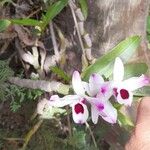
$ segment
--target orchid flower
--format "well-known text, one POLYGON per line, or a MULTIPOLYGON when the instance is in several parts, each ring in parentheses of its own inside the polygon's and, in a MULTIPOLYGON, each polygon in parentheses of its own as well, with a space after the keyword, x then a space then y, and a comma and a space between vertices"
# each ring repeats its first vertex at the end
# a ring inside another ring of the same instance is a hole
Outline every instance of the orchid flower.
POLYGON ((89 84, 85 83, 84 84, 86 90, 89 96, 92 97, 92 98, 87 98, 88 101, 91 105, 91 110, 92 120, 95 125, 98 121, 98 117, 100 116, 106 121, 113 124, 114 123, 116 123, 117 117, 117 111, 112 105, 109 100, 109 99, 112 95, 112 90, 110 84, 110 82, 104 82, 104 80, 100 75, 95 73, 96 74, 92 74, 89 79, 89 84))
POLYGON ((73 74, 72 81, 73 88, 76 94, 77 95, 69 95, 62 98, 58 98, 60 97, 57 95, 53 95, 50 99, 51 106, 52 105, 56 107, 62 107, 69 104, 72 108, 73 119, 75 123, 85 123, 87 119, 89 114, 87 109, 86 102, 87 101, 91 104, 92 122, 96 124, 98 120, 99 115, 100 116, 105 120, 110 123, 115 123, 117 119, 117 112, 116 110, 108 100, 111 97, 112 93, 109 82, 105 83, 103 78, 99 75, 97 74, 93 74, 90 76, 89 83, 81 81, 81 79, 80 75, 76 70, 73 74), (88 95, 84 94, 87 93, 88 95))
POLYGON ((82 83, 80 75, 78 71, 76 71, 73 73, 72 82, 73 89, 76 95, 69 95, 65 96, 62 98, 61 98, 57 95, 55 95, 51 96, 50 100, 50 104, 53 106, 58 107, 62 107, 68 105, 72 108, 72 113, 73 119, 75 123, 79 123, 82 124, 86 122, 88 118, 89 114, 86 104, 85 97, 86 97, 85 94, 85 90, 82 83))
POLYGON ((139 77, 133 77, 126 80, 123 80, 124 76, 124 67, 123 63, 121 59, 117 57, 115 61, 113 73, 113 82, 112 86, 113 90, 113 93, 118 102, 118 103, 126 105, 131 106, 133 98, 133 91, 146 85, 150 83, 150 82, 149 78, 143 75, 142 75, 139 77))

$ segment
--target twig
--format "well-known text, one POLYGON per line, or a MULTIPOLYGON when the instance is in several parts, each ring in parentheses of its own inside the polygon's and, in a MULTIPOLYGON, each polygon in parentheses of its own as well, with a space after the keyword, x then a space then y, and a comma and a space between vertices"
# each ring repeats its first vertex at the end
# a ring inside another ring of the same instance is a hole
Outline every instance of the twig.
POLYGON ((10 141, 24 141, 24 139, 22 138, 3 138, 3 140, 10 141))
POLYGON ((39 128, 43 122, 43 119, 41 119, 36 123, 38 124, 35 124, 27 134, 25 138, 24 139, 25 141, 21 150, 25 150, 29 142, 32 137, 36 132, 39 128))
POLYGON ((38 9, 27 16, 26 18, 29 18, 33 16, 37 13, 43 9, 39 8, 38 9))
POLYGON ((95 147, 97 148, 97 144, 93 133, 88 123, 87 122, 85 123, 87 128, 88 128, 93 141, 95 147))
POLYGON ((69 92, 69 90, 70 86, 62 83, 60 82, 54 81, 48 82, 50 81, 41 80, 37 80, 25 79, 21 79, 17 77, 10 77, 8 80, 9 82, 19 86, 22 87, 34 89, 40 89, 47 92, 53 92, 51 91, 57 92, 61 94, 67 95, 69 92))
POLYGON ((54 54, 59 57, 59 53, 58 46, 56 40, 55 32, 54 31, 53 24, 54 23, 50 22, 50 29, 52 41, 53 46, 54 50, 54 54))
POLYGON ((69 3, 69 4, 72 14, 74 21, 77 32, 77 33, 81 47, 83 53, 85 56, 85 51, 83 42, 81 37, 80 32, 78 25, 77 19, 73 8, 73 2, 70 0, 69 3))
POLYGON ((10 41, 6 40, 8 41, 5 41, 3 46, 1 47, 0 51, 0 55, 3 54, 8 47, 10 43, 10 41))

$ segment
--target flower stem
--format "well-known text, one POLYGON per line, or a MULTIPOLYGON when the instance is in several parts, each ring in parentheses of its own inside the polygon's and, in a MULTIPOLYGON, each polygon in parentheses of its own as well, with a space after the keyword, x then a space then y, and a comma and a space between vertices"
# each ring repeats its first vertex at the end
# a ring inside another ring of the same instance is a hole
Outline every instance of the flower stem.
POLYGON ((88 123, 87 122, 85 123, 87 128, 88 128, 93 141, 95 147, 97 148, 97 144, 93 133, 88 123))

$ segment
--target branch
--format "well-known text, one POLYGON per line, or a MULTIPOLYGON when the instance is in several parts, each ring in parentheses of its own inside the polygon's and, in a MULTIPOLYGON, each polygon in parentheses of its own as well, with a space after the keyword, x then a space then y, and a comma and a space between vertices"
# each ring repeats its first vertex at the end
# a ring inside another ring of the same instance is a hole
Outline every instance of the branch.
POLYGON ((22 87, 33 89, 40 89, 47 92, 53 92, 51 91, 57 92, 61 94, 66 95, 70 92, 69 91, 70 86, 62 83, 60 82, 54 81, 48 82, 50 81, 41 80, 37 80, 25 79, 21 79, 17 77, 11 77, 7 80, 11 83, 19 86, 22 87))

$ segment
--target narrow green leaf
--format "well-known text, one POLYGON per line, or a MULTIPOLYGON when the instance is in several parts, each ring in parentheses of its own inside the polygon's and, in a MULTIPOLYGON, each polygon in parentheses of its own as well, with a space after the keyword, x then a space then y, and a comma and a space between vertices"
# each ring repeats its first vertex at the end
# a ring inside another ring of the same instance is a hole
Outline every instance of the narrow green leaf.
POLYGON ((71 80, 71 77, 66 74, 61 68, 56 67, 52 67, 51 70, 52 72, 56 74, 63 79, 68 82, 71 80))
POLYGON ((144 63, 134 63, 130 64, 126 64, 125 67, 125 73, 124 78, 127 79, 134 76, 139 76, 146 73, 148 69, 148 66, 144 63))
MULTIPOLYGON (((124 58, 125 56, 129 58, 130 55, 128 54, 128 56, 125 54, 129 53, 132 54, 133 54, 139 45, 140 41, 141 38, 138 36, 132 36, 134 37, 130 37, 121 42, 116 46, 109 52, 105 55, 101 57, 98 59, 97 60, 94 64, 90 65, 88 68, 83 71, 82 76, 86 81, 92 73, 98 73, 102 75, 106 75, 108 78, 112 72, 113 66, 113 61, 114 61, 116 57, 120 56, 124 58), (125 55, 122 55, 123 54, 125 55)), ((127 59, 124 60, 127 61, 127 59)))
POLYGON ((144 87, 143 87, 139 89, 134 92, 134 96, 138 97, 149 96, 150 96, 150 86, 146 86, 144 87))
MULTIPOLYGON (((130 64, 126 64, 124 65, 125 69, 124 75, 124 79, 127 79, 131 77, 137 77, 141 75, 146 73, 148 69, 148 68, 147 64, 143 63, 128 63, 130 64)), ((112 78, 112 76, 108 78, 111 80, 112 78)))
POLYGON ((129 126, 134 127, 134 125, 130 118, 129 117, 124 115, 122 112, 118 111, 118 122, 121 127, 124 127, 129 126))
POLYGON ((147 19, 147 31, 150 35, 150 16, 148 16, 147 19))
POLYGON ((44 18, 40 26, 43 30, 49 22, 57 15, 61 12, 63 8, 67 5, 68 1, 69 0, 60 0, 56 2, 52 5, 48 7, 45 17, 42 18, 44 18))
POLYGON ((150 43, 150 34, 147 34, 147 39, 150 43))
POLYGON ((10 21, 6 19, 2 19, 1 21, 0 19, 0 32, 1 32, 7 29, 7 27, 12 23, 10 21))
POLYGON ((88 15, 88 7, 87 0, 79 0, 79 1, 81 8, 83 14, 85 18, 86 19, 88 15))
POLYGON ((29 26, 38 26, 40 23, 40 21, 33 19, 28 18, 24 18, 22 19, 11 19, 10 21, 14 24, 22 25, 29 26))

